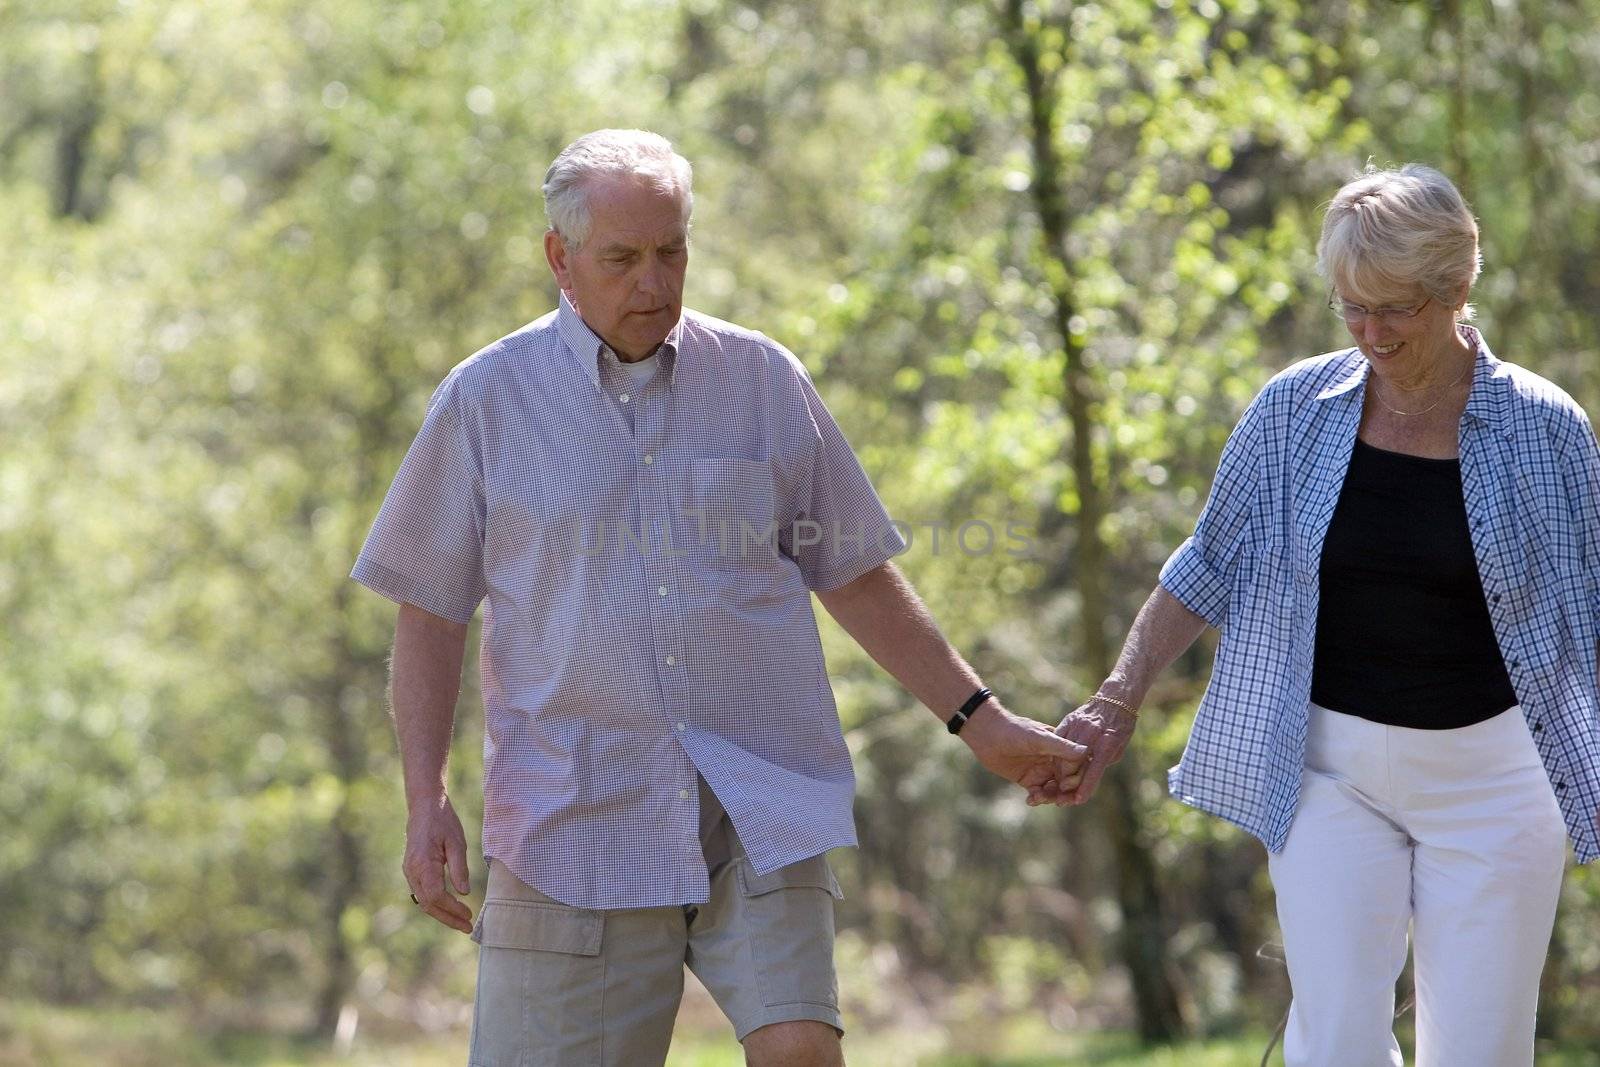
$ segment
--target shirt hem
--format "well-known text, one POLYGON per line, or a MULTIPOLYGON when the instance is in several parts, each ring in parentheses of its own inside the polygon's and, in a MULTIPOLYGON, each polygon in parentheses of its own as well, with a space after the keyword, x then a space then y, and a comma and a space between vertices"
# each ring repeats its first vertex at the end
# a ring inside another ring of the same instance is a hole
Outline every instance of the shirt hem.
POLYGON ((360 559, 349 574, 351 579, 397 604, 409 604, 461 625, 469 624, 477 610, 478 602, 464 610, 459 604, 451 603, 395 570, 371 560, 360 559))

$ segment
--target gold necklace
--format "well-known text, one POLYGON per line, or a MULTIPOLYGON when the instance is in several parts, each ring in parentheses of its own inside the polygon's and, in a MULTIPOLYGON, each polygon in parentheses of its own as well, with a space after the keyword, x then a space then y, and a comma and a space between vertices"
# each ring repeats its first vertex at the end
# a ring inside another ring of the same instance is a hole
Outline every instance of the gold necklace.
POLYGON ((1457 378, 1446 387, 1438 400, 1420 411, 1406 412, 1393 408, 1384 401, 1375 388, 1373 390, 1373 395, 1380 405, 1393 414, 1406 417, 1418 416, 1430 412, 1439 406, 1448 396, 1451 390, 1463 380, 1472 370, 1476 362, 1475 357, 1457 378))

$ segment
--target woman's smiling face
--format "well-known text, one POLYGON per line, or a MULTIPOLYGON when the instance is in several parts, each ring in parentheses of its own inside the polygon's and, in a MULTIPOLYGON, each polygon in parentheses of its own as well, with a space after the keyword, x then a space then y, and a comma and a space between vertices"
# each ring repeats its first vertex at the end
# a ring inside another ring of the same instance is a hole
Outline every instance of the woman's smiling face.
POLYGON ((1378 374, 1386 380, 1402 383, 1425 381, 1450 351, 1461 347, 1455 307, 1428 294, 1418 285, 1401 290, 1384 292, 1335 291, 1334 303, 1358 348, 1378 374))

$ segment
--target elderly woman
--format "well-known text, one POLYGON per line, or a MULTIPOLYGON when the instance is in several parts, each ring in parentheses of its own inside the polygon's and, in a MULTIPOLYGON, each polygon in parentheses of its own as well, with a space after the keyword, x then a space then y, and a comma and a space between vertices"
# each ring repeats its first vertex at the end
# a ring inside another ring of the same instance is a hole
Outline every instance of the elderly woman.
POLYGON ((1236 823, 1266 843, 1293 990, 1285 1047, 1286 1064, 1355 1067, 1403 1062, 1392 1031, 1395 982, 1414 938, 1418 1065, 1505 1067, 1531 1064, 1537 992, 1570 834, 1580 863, 1600 854, 1600 727, 1597 723, 1597 631, 1600 627, 1600 451, 1584 411, 1555 385, 1492 354, 1480 332, 1466 325, 1469 290, 1480 268, 1476 223, 1456 188, 1435 169, 1369 170, 1340 190, 1327 211, 1317 255, 1354 347, 1297 363, 1271 380, 1233 429, 1196 531, 1166 562, 1111 675, 1059 731, 1091 746, 1091 767, 1073 792, 1035 791, 1033 801, 1084 802, 1132 735, 1139 706, 1157 675, 1210 624, 1222 631, 1215 667, 1170 789, 1179 799, 1236 823))

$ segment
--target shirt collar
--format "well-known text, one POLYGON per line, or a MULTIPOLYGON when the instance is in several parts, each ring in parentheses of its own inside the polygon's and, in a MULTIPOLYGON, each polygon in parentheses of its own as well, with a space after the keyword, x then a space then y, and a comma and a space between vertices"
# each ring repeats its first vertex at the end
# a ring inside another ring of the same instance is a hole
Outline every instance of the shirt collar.
MULTIPOLYGON (((599 374, 599 363, 611 350, 590 328, 570 301, 565 291, 561 291, 557 318, 558 332, 588 378, 598 387, 600 383, 599 374)), ((666 379, 669 389, 674 385, 683 329, 682 316, 656 351, 667 371, 666 379)))
MULTIPOLYGON (((1503 372, 1504 364, 1492 353, 1478 329, 1461 323, 1458 328, 1476 351, 1472 384, 1464 414, 1477 420, 1491 424, 1509 436, 1511 432, 1506 392, 1508 383, 1503 372)), ((1354 393, 1359 397, 1369 374, 1370 364, 1356 349, 1350 349, 1356 361, 1344 375, 1318 393, 1316 399, 1320 401, 1354 393)))
POLYGON ((1494 355, 1478 329, 1463 324, 1460 328, 1466 338, 1475 348, 1477 353, 1473 374, 1473 383, 1464 414, 1496 427, 1508 438, 1512 436, 1510 397, 1511 383, 1507 366, 1494 355))
POLYGON ((1348 394, 1353 390, 1358 392, 1365 382, 1370 366, 1367 360, 1359 355, 1359 350, 1351 348, 1350 353, 1356 357, 1355 363, 1344 376, 1325 388, 1315 396, 1318 401, 1325 400, 1348 394))

